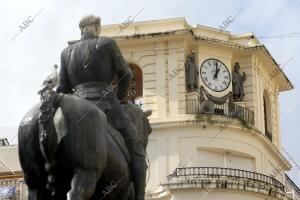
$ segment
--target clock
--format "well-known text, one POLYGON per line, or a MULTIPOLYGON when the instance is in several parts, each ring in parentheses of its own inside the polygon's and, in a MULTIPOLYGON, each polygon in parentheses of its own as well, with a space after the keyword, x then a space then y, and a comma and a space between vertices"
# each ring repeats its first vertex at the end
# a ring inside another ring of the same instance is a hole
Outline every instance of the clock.
POLYGON ((202 64, 200 70, 200 75, 203 82, 207 87, 213 91, 217 92, 221 92, 225 90, 229 87, 231 80, 231 76, 229 71, 225 64, 219 60, 212 58, 205 60, 202 64))

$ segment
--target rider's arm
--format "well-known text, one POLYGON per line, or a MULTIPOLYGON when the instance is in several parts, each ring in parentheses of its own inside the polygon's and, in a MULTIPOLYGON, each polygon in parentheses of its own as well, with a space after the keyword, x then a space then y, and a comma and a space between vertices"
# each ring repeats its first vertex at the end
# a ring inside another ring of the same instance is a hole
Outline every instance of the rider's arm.
POLYGON ((69 78, 69 76, 66 68, 64 56, 64 50, 61 55, 61 67, 59 75, 59 84, 56 89, 57 93, 73 93, 73 92, 69 78))
POLYGON ((114 66, 114 71, 118 76, 118 94, 117 92, 118 99, 122 100, 123 98, 127 96, 127 92, 129 83, 132 79, 133 77, 132 71, 130 69, 127 63, 123 57, 121 52, 119 48, 114 40, 113 39, 110 43, 110 48, 114 66))

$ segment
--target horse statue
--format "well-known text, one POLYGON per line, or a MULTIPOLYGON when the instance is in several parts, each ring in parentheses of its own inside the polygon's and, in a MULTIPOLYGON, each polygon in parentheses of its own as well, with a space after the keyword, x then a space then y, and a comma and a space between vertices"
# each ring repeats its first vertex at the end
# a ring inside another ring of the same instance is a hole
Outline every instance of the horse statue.
MULTIPOLYGON (((48 200, 52 199, 59 200, 117 200, 134 200, 134 189, 129 168, 130 162, 130 156, 122 135, 108 124, 105 111, 100 109, 88 101, 72 95, 63 94, 59 94, 55 92, 50 88, 45 87, 41 93, 41 102, 31 108, 24 117, 20 123, 18 132, 19 154, 20 163, 24 174, 24 180, 28 187, 29 200, 48 200)), ((138 106, 130 102, 122 106, 130 116, 132 121, 136 126, 143 141, 145 149, 148 142, 148 137, 152 130, 148 118, 152 113, 152 111, 143 112, 138 106)))

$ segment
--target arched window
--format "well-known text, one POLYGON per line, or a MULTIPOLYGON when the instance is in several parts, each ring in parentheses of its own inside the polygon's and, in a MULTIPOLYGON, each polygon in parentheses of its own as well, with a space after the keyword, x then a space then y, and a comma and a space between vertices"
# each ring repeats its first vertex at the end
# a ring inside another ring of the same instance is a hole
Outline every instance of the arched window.
POLYGON ((142 101, 143 95, 143 76, 141 68, 136 64, 134 63, 129 63, 129 66, 133 73, 133 78, 130 83, 129 85, 128 94, 126 99, 134 102, 140 106, 142 109, 143 107, 143 99, 142 101))
POLYGON ((263 97, 263 102, 264 116, 265 132, 266 137, 271 141, 272 141, 272 131, 271 114, 271 110, 270 99, 268 94, 266 90, 264 90, 263 97))

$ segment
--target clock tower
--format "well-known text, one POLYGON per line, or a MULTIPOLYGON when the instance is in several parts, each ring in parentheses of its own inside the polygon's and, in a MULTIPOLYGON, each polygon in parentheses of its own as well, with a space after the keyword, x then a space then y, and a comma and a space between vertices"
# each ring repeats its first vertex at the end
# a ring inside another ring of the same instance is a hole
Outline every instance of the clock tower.
POLYGON ((153 131, 150 136, 147 150, 149 162, 146 200, 194 200, 198 199, 217 200, 281 200, 300 199, 300 191, 290 178, 284 173, 293 167, 282 154, 279 107, 280 103, 278 97, 280 93, 293 89, 293 86, 267 49, 251 32, 236 36, 226 31, 199 25, 192 26, 183 18, 156 20, 133 23, 121 31, 118 25, 107 25, 102 27, 102 35, 112 37, 116 40, 124 56, 136 74, 130 89, 129 99, 143 101, 143 110, 152 109, 153 113, 150 119, 153 131), (276 70, 276 77, 272 76, 276 70))

